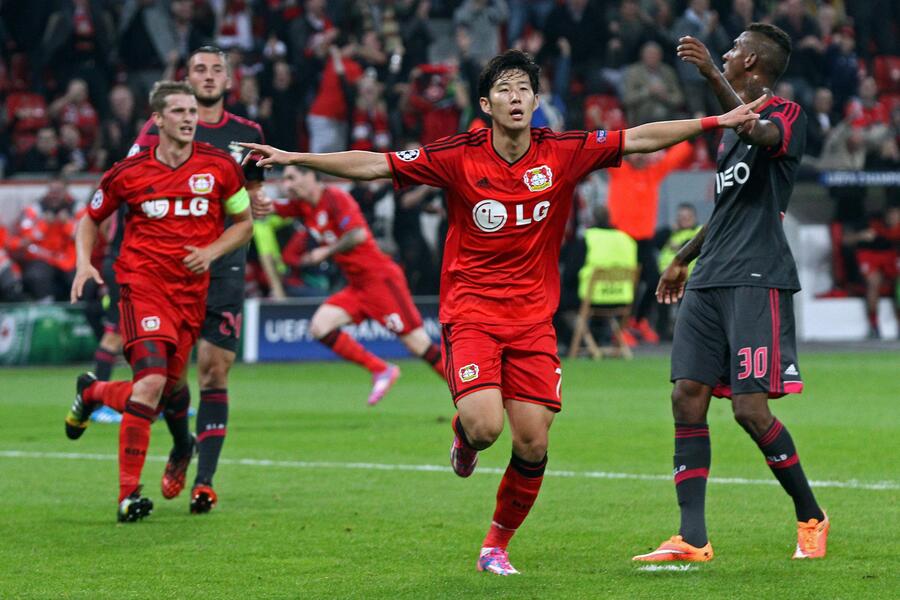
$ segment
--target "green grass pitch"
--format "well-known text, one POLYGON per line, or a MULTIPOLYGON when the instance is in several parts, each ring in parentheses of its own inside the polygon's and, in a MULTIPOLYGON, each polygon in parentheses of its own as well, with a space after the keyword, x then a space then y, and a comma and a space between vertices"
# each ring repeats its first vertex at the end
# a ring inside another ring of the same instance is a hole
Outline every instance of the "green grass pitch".
POLYGON ((115 524, 117 426, 92 423, 82 440, 71 442, 63 434, 63 417, 72 397, 76 368, 5 369, 0 372, 0 598, 560 598, 896 598, 900 587, 898 573, 900 506, 900 421, 898 417, 900 352, 802 355, 806 393, 773 403, 775 412, 791 431, 810 479, 831 482, 815 489, 833 521, 828 558, 820 561, 790 561, 796 531, 791 502, 774 481, 757 448, 732 419, 727 401, 714 401, 710 413, 713 460, 707 507, 715 561, 678 572, 645 572, 629 560, 677 531, 677 509, 671 475, 672 432, 666 357, 647 357, 632 361, 564 362, 564 408, 552 428, 548 472, 538 503, 510 546, 511 560, 523 575, 504 579, 475 572, 475 560, 492 513, 499 474, 509 461, 509 432, 481 456, 479 470, 468 480, 457 479, 447 465, 452 408, 445 386, 422 363, 402 362, 403 375, 381 406, 365 406, 370 378, 356 366, 335 363, 238 366, 232 374, 229 433, 216 483, 221 503, 210 515, 189 516, 186 495, 164 502, 158 484, 170 440, 163 424, 154 426, 144 481, 157 509, 145 522, 123 525, 115 524))

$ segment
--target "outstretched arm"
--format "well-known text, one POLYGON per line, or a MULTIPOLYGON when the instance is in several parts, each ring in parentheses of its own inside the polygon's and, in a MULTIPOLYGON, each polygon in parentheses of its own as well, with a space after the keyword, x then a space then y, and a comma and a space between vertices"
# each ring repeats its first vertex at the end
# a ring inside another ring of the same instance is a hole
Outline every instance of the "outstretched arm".
POLYGON ((256 162, 258 167, 269 168, 278 165, 297 165, 334 176, 358 180, 371 180, 392 177, 387 154, 361 151, 351 151, 319 154, 286 152, 268 145, 240 142, 241 146, 252 151, 245 159, 245 163, 253 153, 264 156, 256 162))
POLYGON ((707 117, 703 119, 696 119, 650 123, 631 128, 625 131, 624 154, 653 152, 668 147, 685 140, 695 137, 707 129, 718 128, 735 128, 759 119, 759 115, 753 111, 767 100, 767 96, 762 96, 750 103, 741 105, 725 114, 714 117, 707 117))
MULTIPOLYGON (((680 37, 677 53, 681 60, 695 65, 700 73, 707 81, 723 109, 729 111, 741 105, 742 101, 720 70, 716 66, 706 46, 698 40, 690 36, 680 37)), ((739 136, 745 143, 762 146, 773 146, 779 143, 781 139, 781 133, 775 125, 767 120, 761 120, 752 127, 742 128, 737 130, 739 136)), ((767 90, 767 95, 771 95, 771 91, 767 90)))

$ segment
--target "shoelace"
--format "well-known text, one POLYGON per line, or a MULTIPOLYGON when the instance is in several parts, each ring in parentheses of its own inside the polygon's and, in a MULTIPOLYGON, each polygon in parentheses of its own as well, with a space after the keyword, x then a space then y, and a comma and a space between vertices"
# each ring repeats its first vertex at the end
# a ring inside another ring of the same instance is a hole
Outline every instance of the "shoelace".
POLYGON ((511 570, 513 569, 508 559, 508 554, 501 549, 497 548, 488 553, 487 558, 490 559, 486 562, 495 562, 502 570, 511 570))
POLYGON ((818 523, 812 521, 802 525, 800 529, 800 542, 801 550, 806 553, 811 553, 817 551, 818 534, 817 527, 818 523))

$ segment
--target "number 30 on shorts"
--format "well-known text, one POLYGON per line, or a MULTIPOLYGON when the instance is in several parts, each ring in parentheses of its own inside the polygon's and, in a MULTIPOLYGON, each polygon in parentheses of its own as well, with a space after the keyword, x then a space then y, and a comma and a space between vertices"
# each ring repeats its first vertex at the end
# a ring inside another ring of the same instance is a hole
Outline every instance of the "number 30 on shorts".
POLYGON ((745 347, 740 349, 737 354, 740 361, 739 365, 740 371, 737 376, 740 380, 746 379, 751 376, 758 379, 766 376, 768 365, 768 347, 759 347, 754 350, 750 347, 745 347))

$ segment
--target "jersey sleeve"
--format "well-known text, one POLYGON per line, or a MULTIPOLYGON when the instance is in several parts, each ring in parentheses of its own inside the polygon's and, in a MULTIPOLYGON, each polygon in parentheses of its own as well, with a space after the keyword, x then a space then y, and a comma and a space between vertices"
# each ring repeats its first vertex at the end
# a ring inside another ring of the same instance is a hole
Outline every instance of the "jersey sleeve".
POLYGON ((238 164, 229 157, 222 157, 224 180, 222 183, 223 187, 223 202, 226 213, 230 215, 238 214, 248 209, 250 205, 250 200, 249 195, 246 189, 246 180, 243 171, 238 164))
POLYGON ((329 211, 332 222, 336 223, 338 231, 342 234, 350 230, 361 227, 366 228, 367 224, 355 199, 349 194, 341 190, 333 189, 335 196, 335 200, 332 204, 329 211))
POLYGON ((573 176, 576 181, 581 179, 591 172, 599 169, 619 166, 622 160, 624 141, 624 132, 619 130, 596 130, 584 132, 581 137, 564 134, 560 135, 558 143, 564 151, 568 150, 568 162, 573 176))
POLYGON ((110 170, 101 180, 100 184, 88 204, 87 209, 87 215, 98 225, 115 212, 117 211, 123 200, 117 189, 118 188, 116 179, 110 170))
POLYGON ((767 149, 772 157, 776 158, 785 157, 800 159, 804 153, 806 141, 806 127, 807 119, 805 113, 799 105, 793 102, 786 102, 778 106, 766 117, 779 129, 781 136, 780 143, 772 146, 767 149))
POLYGON ((283 218, 301 218, 302 216, 295 203, 287 199, 275 199, 272 204, 275 214, 283 218))
POLYGON ((154 145, 159 142, 159 137, 158 130, 153 119, 149 119, 142 127, 138 135, 128 153, 128 158, 137 153, 154 145))
POLYGON ((435 142, 413 150, 404 150, 387 154, 389 162, 395 189, 400 189, 412 185, 422 184, 442 188, 448 188, 457 178, 458 167, 460 163, 461 153, 466 149, 464 134, 441 139, 435 142))

